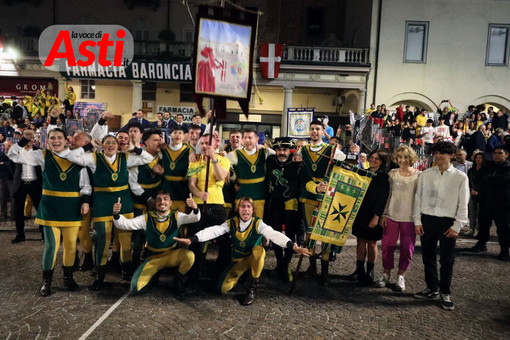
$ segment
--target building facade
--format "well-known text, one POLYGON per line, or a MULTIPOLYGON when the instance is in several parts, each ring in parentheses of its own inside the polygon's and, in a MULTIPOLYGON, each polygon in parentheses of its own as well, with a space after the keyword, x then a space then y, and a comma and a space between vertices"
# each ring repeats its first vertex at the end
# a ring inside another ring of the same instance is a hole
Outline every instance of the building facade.
MULTIPOLYGON (((260 11, 258 42, 285 44, 279 76, 275 79, 262 79, 257 57, 254 66, 255 86, 252 90, 249 118, 245 118, 236 102, 227 102, 227 118, 220 126, 225 138, 233 128, 250 127, 273 137, 286 134, 286 113, 288 108, 314 108, 316 117, 328 115, 332 126, 347 122, 348 111, 362 112, 372 103, 385 103, 391 110, 401 103, 434 111, 441 100, 449 98, 458 109, 465 110, 469 104, 489 104, 501 109, 510 109, 510 101, 507 91, 510 79, 508 65, 510 1, 497 0, 434 0, 425 2, 416 0, 346 0, 258 1, 238 0, 236 4, 249 10, 260 11)), ((194 26, 193 21, 197 8, 185 1, 164 0, 112 2, 106 1, 72 2, 38 0, 27 2, 2 2, 1 12, 10 14, 2 19, 3 55, 0 70, 0 85, 5 77, 17 77, 20 81, 52 79, 58 81, 59 98, 63 98, 65 81, 74 88, 78 102, 101 102, 109 110, 122 117, 123 125, 139 107, 144 110, 149 120, 155 120, 155 114, 162 109, 185 113, 187 119, 196 111, 191 84, 194 26), (41 30, 55 24, 118 24, 127 28, 134 36, 137 70, 124 77, 94 73, 58 73, 43 69, 37 57, 37 40, 41 30), (6 52, 11 49, 17 52, 16 59, 6 52), (161 72, 147 73, 150 67, 161 72)))

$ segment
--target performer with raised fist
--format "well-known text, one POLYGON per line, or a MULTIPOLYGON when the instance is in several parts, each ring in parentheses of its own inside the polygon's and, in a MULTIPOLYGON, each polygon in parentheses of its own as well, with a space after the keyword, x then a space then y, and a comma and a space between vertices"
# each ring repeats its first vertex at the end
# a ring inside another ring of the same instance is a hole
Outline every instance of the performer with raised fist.
POLYGON ((178 267, 174 282, 174 288, 177 294, 181 296, 184 292, 183 284, 185 276, 194 263, 194 254, 190 250, 177 247, 177 243, 173 238, 179 235, 179 227, 184 224, 193 223, 199 221, 200 217, 200 212, 190 193, 185 203, 193 210, 190 214, 185 214, 171 209, 172 205, 172 200, 169 193, 161 191, 156 196, 156 212, 148 212, 134 218, 128 219, 120 214, 122 208, 121 197, 113 207, 113 220, 116 227, 123 230, 145 230, 148 250, 147 259, 138 267, 133 276, 131 282, 131 288, 133 292, 138 292, 149 283, 152 277, 164 268, 173 267, 178 267))

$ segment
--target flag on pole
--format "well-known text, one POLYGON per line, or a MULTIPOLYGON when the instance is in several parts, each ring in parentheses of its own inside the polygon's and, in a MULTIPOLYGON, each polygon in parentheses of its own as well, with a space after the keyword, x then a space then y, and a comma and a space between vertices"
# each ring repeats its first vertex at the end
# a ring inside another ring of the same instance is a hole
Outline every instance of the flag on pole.
POLYGON ((274 79, 278 78, 279 70, 283 52, 283 44, 278 44, 260 43, 260 49, 259 54, 261 73, 263 78, 268 79, 274 79))
POLYGON ((372 173, 354 167, 353 171, 340 166, 334 166, 329 175, 325 180, 328 181, 328 188, 318 212, 317 219, 311 234, 311 239, 340 246, 344 246, 371 180, 372 173))

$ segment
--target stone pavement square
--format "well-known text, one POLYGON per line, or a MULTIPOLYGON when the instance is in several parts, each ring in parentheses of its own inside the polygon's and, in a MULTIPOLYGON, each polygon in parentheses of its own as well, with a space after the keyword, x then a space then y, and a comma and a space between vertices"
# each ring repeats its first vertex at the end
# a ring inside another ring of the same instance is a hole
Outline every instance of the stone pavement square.
MULTIPOLYGON (((206 291, 213 282, 203 281, 205 288, 187 300, 179 301, 171 290, 172 278, 163 274, 160 285, 141 295, 129 295, 90 333, 91 327, 129 290, 129 285, 116 274, 107 274, 108 288, 98 293, 89 291, 87 287, 93 280, 89 273, 76 272, 75 277, 82 289, 76 293, 63 290, 60 252, 56 262, 52 296, 42 298, 38 292, 41 282, 41 258, 44 245, 32 220, 28 224, 27 241, 13 246, 10 241, 14 236, 14 224, 0 223, 0 234, 0 339, 84 339, 84 334, 88 334, 87 339, 358 339, 438 339, 510 339, 510 263, 503 263, 494 259, 499 250, 497 243, 491 242, 487 253, 474 254, 460 250, 474 245, 474 240, 465 238, 459 240, 452 287, 452 298, 455 303, 455 310, 451 312, 443 311, 436 302, 415 300, 411 295, 424 288, 422 259, 418 245, 410 270, 406 276, 407 290, 402 293, 386 288, 364 287, 344 279, 355 268, 355 247, 352 238, 332 265, 330 285, 324 289, 313 279, 298 281, 293 295, 288 295, 289 286, 263 274, 262 285, 252 306, 245 307, 238 304, 237 297, 246 290, 242 285, 224 296, 211 294, 206 291)), ((268 251, 265 269, 273 269, 275 263, 272 251, 268 251)), ((380 257, 376 266, 376 277, 382 272, 380 257)), ((308 266, 305 258, 303 270, 308 266)), ((295 256, 292 265, 298 264, 295 256)))

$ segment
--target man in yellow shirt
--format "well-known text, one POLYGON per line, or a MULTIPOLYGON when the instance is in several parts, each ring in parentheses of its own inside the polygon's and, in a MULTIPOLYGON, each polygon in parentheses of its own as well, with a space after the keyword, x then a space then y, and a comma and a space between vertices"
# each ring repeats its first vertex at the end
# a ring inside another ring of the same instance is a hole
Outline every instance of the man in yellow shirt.
MULTIPOLYGON (((227 158, 220 155, 216 152, 219 142, 219 135, 214 135, 210 144, 209 143, 210 134, 204 134, 201 138, 200 143, 202 154, 198 161, 189 164, 187 176, 190 191, 193 195, 194 199, 202 213, 200 221, 187 227, 187 235, 193 235, 204 228, 214 225, 218 225, 222 223, 226 220, 226 214, 224 206, 223 186, 226 178, 229 174, 230 162, 227 158), (207 163, 208 157, 210 160, 209 165, 208 182, 206 187, 206 181, 207 163)), ((207 249, 205 243, 197 243, 190 246, 195 255, 195 264, 191 270, 190 275, 190 279, 193 284, 197 282, 199 273, 204 262, 207 249)), ((230 261, 230 252, 228 235, 217 239, 219 250, 217 266, 227 266, 230 261)))
POLYGON ((422 109, 420 113, 416 118, 417 125, 416 134, 417 136, 421 134, 420 133, 421 128, 426 126, 427 124, 427 113, 426 109, 422 109))

